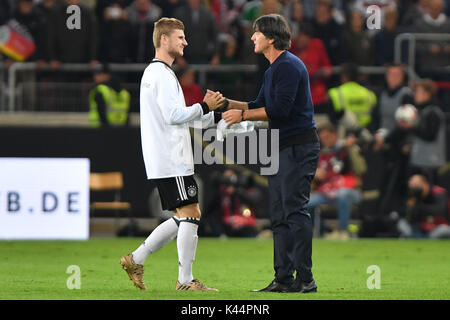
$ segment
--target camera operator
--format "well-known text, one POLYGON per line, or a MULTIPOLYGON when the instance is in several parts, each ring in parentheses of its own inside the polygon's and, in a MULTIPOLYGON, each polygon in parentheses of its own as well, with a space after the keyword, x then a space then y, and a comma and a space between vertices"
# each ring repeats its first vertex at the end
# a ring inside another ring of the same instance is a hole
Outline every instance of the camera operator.
POLYGON ((438 186, 431 184, 424 175, 416 174, 408 180, 408 190, 409 194, 406 206, 407 206, 405 218, 398 221, 398 228, 402 237, 429 238, 439 238, 450 237, 449 215, 448 202, 448 196, 446 190, 438 186))
POLYGON ((210 226, 213 230, 213 235, 236 237, 255 237, 258 233, 254 209, 257 203, 261 201, 261 195, 256 188, 253 187, 253 179, 247 175, 240 174, 231 169, 227 169, 221 174, 217 174, 212 177, 214 184, 217 188, 217 194, 208 211, 211 215, 209 221, 210 226), (220 207, 216 206, 220 202, 220 207))

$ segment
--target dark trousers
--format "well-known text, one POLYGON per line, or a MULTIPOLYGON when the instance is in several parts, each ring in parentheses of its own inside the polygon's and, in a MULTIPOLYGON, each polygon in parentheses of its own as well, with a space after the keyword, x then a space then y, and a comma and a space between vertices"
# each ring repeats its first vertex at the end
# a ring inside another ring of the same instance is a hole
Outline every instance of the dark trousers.
POLYGON ((279 170, 277 174, 269 177, 270 211, 274 243, 274 259, 275 279, 281 283, 290 283, 294 280, 293 273, 297 271, 297 277, 304 281, 309 281, 313 279, 312 270, 312 239, 313 231, 311 218, 307 209, 310 195, 311 183, 315 174, 321 145, 317 142, 299 145, 289 146, 281 150, 279 154, 279 170))

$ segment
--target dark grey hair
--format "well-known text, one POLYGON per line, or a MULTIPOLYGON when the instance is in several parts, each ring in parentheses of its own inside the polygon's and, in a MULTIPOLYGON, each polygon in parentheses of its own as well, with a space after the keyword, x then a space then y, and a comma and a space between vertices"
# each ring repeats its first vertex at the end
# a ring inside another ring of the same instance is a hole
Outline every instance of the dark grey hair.
POLYGON ((274 40, 273 44, 276 49, 281 50, 288 50, 291 45, 291 31, 288 23, 286 19, 282 16, 278 14, 268 14, 260 17, 254 22, 253 26, 254 32, 260 31, 266 38, 274 40))

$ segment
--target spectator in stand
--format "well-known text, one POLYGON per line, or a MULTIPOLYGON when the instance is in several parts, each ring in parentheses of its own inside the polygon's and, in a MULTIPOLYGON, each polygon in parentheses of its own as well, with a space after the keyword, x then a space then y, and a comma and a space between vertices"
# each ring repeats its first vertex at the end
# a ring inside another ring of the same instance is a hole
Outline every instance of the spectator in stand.
POLYGON ((365 22, 363 14, 357 10, 353 10, 350 15, 349 28, 343 31, 342 38, 341 48, 342 62, 348 62, 355 63, 362 66, 370 66, 374 64, 374 51, 372 39, 369 36, 364 30, 365 22))
POLYGON ((242 60, 245 47, 244 46, 245 42, 247 41, 245 23, 240 16, 240 12, 237 7, 233 7, 233 8, 228 14, 228 23, 227 27, 226 34, 229 35, 235 39, 237 45, 236 48, 235 59, 240 63, 242 60))
POLYGON ((375 36, 374 42, 375 52, 375 61, 376 65, 380 66, 394 62, 394 54, 395 40, 396 36, 400 33, 397 25, 398 17, 398 13, 396 7, 387 7, 384 12, 384 25, 383 29, 378 32, 375 36))
POLYGON ((299 0, 294 0, 289 4, 291 7, 289 19, 290 27, 291 25, 292 38, 295 39, 299 33, 300 29, 301 29, 302 25, 308 22, 308 20, 305 16, 304 11, 304 7, 303 3, 299 0))
POLYGON ((226 35, 223 40, 222 43, 220 55, 220 64, 226 64, 224 65, 232 64, 236 64, 237 62, 237 41, 230 35, 226 35))
POLYGON ((231 16, 238 15, 238 11, 234 9, 234 5, 233 1, 215 0, 210 0, 206 2, 209 9, 210 9, 213 15, 217 25, 221 33, 224 32, 226 33, 227 31, 231 16))
POLYGON ((152 3, 150 0, 135 0, 132 4, 125 9, 131 28, 131 34, 129 35, 131 56, 131 61, 137 63, 147 63, 153 59, 155 54, 155 49, 153 43, 153 35, 154 23, 162 16, 162 12, 161 8, 152 3))
POLYGON ((409 8, 413 6, 414 2, 414 0, 396 0, 396 7, 398 15, 398 19, 397 24, 402 27, 403 27, 402 22, 404 18, 404 16, 409 8))
MULTIPOLYGON (((46 53, 44 44, 45 36, 45 26, 39 11, 33 4, 32 0, 19 0, 15 2, 16 6, 12 16, 8 24, 11 28, 16 30, 22 38, 29 40, 28 44, 23 44, 20 39, 15 39, 16 45, 14 49, 9 52, 5 52, 6 58, 4 62, 5 67, 8 67, 16 61, 35 62, 39 66, 45 65, 46 53)), ((24 82, 34 82, 41 79, 41 73, 27 72, 23 72, 18 75, 17 81, 24 82)), ((23 96, 23 104, 28 104, 34 102, 39 98, 34 91, 25 89, 23 96)), ((0 61, 3 61, 2 56, 0 51, 0 61)))
POLYGON ((204 95, 202 90, 200 86, 195 81, 195 71, 189 67, 185 67, 178 72, 178 76, 181 87, 182 88, 186 103, 187 106, 191 106, 196 103, 200 103, 203 101, 204 95))
POLYGON ((2 25, 6 23, 11 17, 11 6, 9 0, 0 0, 0 25, 2 25))
MULTIPOLYGON (((215 82, 217 86, 221 88, 222 95, 229 96, 236 95, 239 90, 241 84, 242 76, 239 72, 228 72, 224 73, 217 73, 215 76, 215 82)), ((233 65, 237 64, 237 43, 235 39, 231 36, 227 36, 221 43, 220 58, 220 65, 233 65)))
POLYGON ((33 6, 32 0, 20 0, 17 2, 17 6, 13 14, 12 18, 16 20, 31 36, 33 40, 35 47, 35 51, 31 56, 27 58, 27 61, 45 60, 45 48, 42 47, 43 39, 45 35, 44 30, 44 25, 40 15, 37 8, 33 6))
POLYGON ((422 19, 425 14, 428 13, 428 5, 430 0, 416 0, 414 4, 410 5, 409 7, 404 14, 401 23, 402 26, 410 28, 411 27, 418 21, 422 19))
POLYGON ((374 136, 375 138, 374 151, 381 152, 384 160, 380 172, 382 176, 380 186, 380 194, 377 205, 377 212, 380 214, 388 214, 394 211, 400 212, 404 212, 404 199, 406 199, 407 173, 409 157, 409 153, 405 147, 411 142, 407 136, 403 135, 392 135, 383 147, 384 137, 387 136, 396 129, 397 125, 395 118, 395 113, 398 107, 405 104, 413 103, 413 92, 405 83, 405 73, 402 65, 391 64, 387 67, 385 76, 387 87, 380 93, 378 105, 374 108, 372 114, 371 131, 376 132, 374 136))
POLYGON ((314 30, 310 25, 304 24, 299 31, 298 36, 294 38, 291 51, 303 61, 307 68, 310 79, 310 86, 313 104, 315 109, 315 113, 329 113, 328 105, 327 89, 325 81, 332 73, 332 67, 323 42, 319 39, 314 37, 314 30))
POLYGON ((50 55, 48 51, 49 47, 48 42, 48 35, 52 32, 48 29, 52 27, 52 18, 55 11, 59 9, 60 4, 55 0, 44 0, 37 5, 38 13, 41 19, 43 36, 40 37, 42 42, 42 58, 47 62, 48 62, 50 55))
POLYGON ((165 17, 169 17, 169 18, 173 17, 175 11, 179 8, 186 5, 186 0, 155 0, 154 3, 162 9, 162 16, 165 17))
POLYGON ((340 50, 341 36, 342 28, 333 18, 332 14, 333 10, 332 6, 329 1, 319 0, 316 8, 315 15, 315 19, 313 19, 312 24, 315 30, 316 37, 322 40, 325 46, 332 65, 339 65, 341 61, 339 53, 341 49, 340 50))
MULTIPOLYGON (((114 48, 110 47, 113 42, 119 40, 121 36, 117 37, 117 35, 111 34, 117 30, 111 30, 111 26, 120 24, 119 21, 125 21, 125 15, 128 22, 128 18, 123 10, 131 4, 133 0, 96 0, 95 15, 98 22, 100 39, 99 46, 99 58, 101 61, 112 62, 110 56, 117 56, 117 53, 110 53, 110 50, 121 51, 125 51, 129 54, 129 44, 124 49, 123 46, 117 46, 114 48), (119 10, 115 9, 111 12, 113 16, 110 15, 111 11, 107 8, 118 5, 124 14, 123 15, 119 14, 119 10)), ((126 42, 128 44, 130 32, 129 28, 125 27, 127 35, 126 42)), ((119 35, 126 33, 119 29, 119 35)), ((128 62, 129 58, 124 60, 128 62)), ((120 58, 119 61, 124 62, 120 58)), ((123 43, 122 41, 116 43, 123 43)))
POLYGON ((385 13, 388 8, 396 8, 398 0, 354 0, 354 4, 352 9, 360 11, 365 13, 365 18, 368 18, 369 14, 371 14, 371 12, 367 10, 370 6, 376 6, 381 9, 381 27, 384 28, 385 22, 385 13))
POLYGON ((352 206, 360 202, 362 197, 361 193, 359 189, 362 184, 362 176, 366 170, 366 162, 360 153, 359 148, 355 143, 357 138, 353 135, 348 135, 344 141, 339 141, 336 127, 329 123, 323 125, 319 130, 319 136, 322 147, 314 180, 315 189, 311 195, 308 207, 311 217, 314 217, 315 209, 322 204, 336 204, 339 222, 338 230, 326 235, 327 239, 344 240, 349 239, 348 227, 352 206))
POLYGON ((64 4, 56 9, 53 14, 48 31, 48 41, 47 41, 49 57, 51 66, 55 68, 59 67, 61 63, 90 63, 92 68, 98 64, 98 43, 99 45, 97 21, 92 11, 81 5, 79 0, 65 0, 64 4), (80 7, 82 27, 75 32, 67 27, 67 7, 71 5, 76 5, 80 7))
POLYGON ((309 19, 313 19, 316 13, 317 6, 322 2, 328 3, 332 6, 333 10, 332 15, 335 20, 340 24, 345 22, 344 14, 348 9, 352 1, 344 0, 303 0, 304 6, 305 16, 309 19))
POLYGON ((251 24, 259 17, 266 14, 273 13, 277 13, 281 14, 283 9, 278 0, 263 0, 259 1, 250 1, 243 7, 242 11, 243 19, 247 21, 251 24))
MULTIPOLYGON (((438 71, 442 67, 450 65, 450 43, 443 41, 429 42, 431 41, 426 41, 417 43, 417 67, 422 76, 427 76, 431 73, 438 71)), ((429 0, 429 12, 416 22, 414 26, 414 32, 421 33, 433 33, 450 34, 450 19, 443 13, 444 5, 443 0, 429 0)))
POLYGON ((450 238, 449 213, 448 203, 449 203, 448 195, 445 189, 429 182, 425 175, 416 174, 411 177, 408 182, 409 196, 406 205, 407 209, 405 218, 399 220, 398 227, 401 237, 426 238, 450 238))
POLYGON ((101 26, 100 31, 102 35, 100 47, 100 55, 103 61, 117 63, 121 63, 130 62, 130 46, 124 45, 120 45, 127 43, 132 32, 127 13, 121 5, 120 0, 112 0, 108 6, 104 8, 102 19, 103 23, 101 26))
POLYGON ((88 8, 93 11, 94 11, 97 3, 97 0, 80 0, 81 5, 82 5, 88 8))
POLYGON ((201 0, 187 0, 188 5, 178 8, 174 13, 174 17, 182 21, 185 26, 185 34, 188 45, 185 49, 183 57, 177 58, 176 62, 181 66, 185 66, 188 64, 208 64, 215 65, 219 64, 218 31, 218 26, 211 11, 201 3, 201 0))
POLYGON ((49 51, 50 47, 49 38, 53 31, 49 29, 53 28, 53 17, 56 11, 60 10, 61 3, 54 0, 44 0, 35 6, 36 12, 39 17, 40 23, 41 25, 39 39, 40 45, 39 54, 37 58, 36 64, 38 68, 37 72, 35 73, 36 77, 35 81, 39 82, 39 94, 37 97, 37 103, 36 110, 51 110, 55 107, 54 102, 55 102, 53 89, 55 89, 53 85, 46 83, 49 82, 53 82, 59 77, 53 72, 47 71, 43 68, 47 67, 51 56, 49 51))
POLYGON ((255 76, 255 94, 256 96, 263 82, 265 72, 270 65, 267 59, 262 55, 254 55, 254 44, 251 38, 254 31, 253 28, 253 22, 262 15, 273 14, 282 14, 282 8, 277 0, 264 0, 260 1, 249 1, 242 9, 242 18, 244 25, 244 32, 245 36, 243 42, 242 64, 258 64, 258 70, 255 76))
POLYGON ((117 3, 119 4, 121 8, 125 8, 129 6, 133 1, 134 0, 96 0, 95 13, 98 22, 100 26, 105 23, 105 10, 106 8, 111 6, 112 3, 117 3))

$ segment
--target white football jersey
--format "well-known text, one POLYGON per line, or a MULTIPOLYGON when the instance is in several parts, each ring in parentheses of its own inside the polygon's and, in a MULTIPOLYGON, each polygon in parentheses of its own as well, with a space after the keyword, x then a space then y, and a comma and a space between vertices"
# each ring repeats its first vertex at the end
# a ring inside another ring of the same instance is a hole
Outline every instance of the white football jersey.
POLYGON ((140 113, 141 139, 144 162, 148 179, 153 179, 194 175, 194 169, 193 154, 189 127, 205 128, 214 125, 214 113, 210 112, 204 115, 200 102, 187 108, 182 89, 174 72, 168 65, 159 60, 153 60, 145 70, 142 77, 140 87, 140 113))

